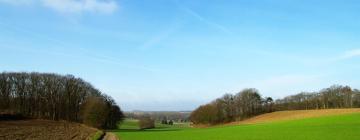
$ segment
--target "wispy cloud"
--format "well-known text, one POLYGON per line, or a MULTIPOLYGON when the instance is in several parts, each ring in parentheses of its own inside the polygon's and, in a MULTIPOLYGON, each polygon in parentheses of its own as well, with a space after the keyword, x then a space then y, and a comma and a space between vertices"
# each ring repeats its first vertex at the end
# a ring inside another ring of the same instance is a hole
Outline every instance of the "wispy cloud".
POLYGON ((173 34, 180 28, 181 28, 182 24, 182 22, 181 21, 177 21, 176 23, 171 25, 171 26, 164 30, 159 32, 159 33, 153 36, 144 42, 144 43, 140 48, 140 49, 144 50, 142 49, 147 49, 157 45, 163 41, 164 40, 168 38, 173 34))
MULTIPOLYGON (((49 43, 50 45, 44 48, 36 48, 36 49, 26 46, 25 48, 23 44, 8 45, 0 44, 0 49, 7 49, 19 51, 32 53, 38 55, 46 54, 60 57, 69 58, 81 59, 88 60, 95 62, 103 63, 112 64, 125 68, 143 71, 152 72, 160 72, 160 69, 152 68, 144 65, 127 63, 126 62, 116 58, 101 54, 99 52, 95 52, 79 46, 59 40, 50 36, 47 36, 31 30, 22 27, 22 26, 14 24, 5 23, 0 20, 0 30, 2 25, 4 27, 11 32, 19 32, 26 36, 35 40, 42 40, 41 42, 45 43, 49 43), (70 47, 73 51, 69 52, 70 47)), ((27 41, 18 38, 17 40, 23 43, 27 41)))
POLYGON ((138 64, 130 64, 115 58, 106 56, 104 55, 100 55, 97 53, 86 51, 82 48, 71 48, 74 50, 72 54, 67 51, 63 51, 62 52, 63 48, 55 45, 51 47, 45 48, 33 48, 20 46, 16 46, 0 45, 0 50, 15 50, 19 52, 24 52, 31 53, 35 55, 50 55, 65 58, 73 58, 80 61, 84 60, 88 61, 89 59, 90 61, 105 64, 111 64, 124 68, 136 70, 149 72, 153 73, 160 72, 164 72, 159 69, 157 69, 145 66, 138 64))
POLYGON ((47 7, 55 10, 62 13, 74 13, 91 12, 106 13, 110 13, 114 12, 117 8, 118 7, 115 1, 113 0, 42 0, 45 7, 46 6, 47 7))
POLYGON ((344 61, 358 57, 360 58, 360 47, 359 49, 355 49, 344 51, 337 51, 336 53, 326 54, 324 53, 316 55, 292 53, 286 52, 288 53, 284 53, 272 51, 256 50, 250 52, 254 53, 263 57, 272 58, 276 58, 282 60, 290 60, 296 63, 302 64, 308 66, 318 66, 333 65, 336 63, 340 63, 344 61))
POLYGON ((349 50, 341 52, 337 54, 334 54, 333 57, 325 59, 319 60, 321 62, 327 64, 331 64, 335 63, 340 62, 351 59, 358 57, 360 57, 360 49, 352 49, 354 50, 349 50))
POLYGON ((356 49, 348 51, 347 51, 343 53, 340 57, 342 59, 348 59, 356 57, 359 57, 360 55, 360 49, 356 49))
POLYGON ((113 0, 0 0, 0 3, 5 3, 15 5, 21 5, 38 4, 42 6, 56 11, 62 13, 67 13, 65 14, 73 13, 80 14, 85 12, 100 13, 112 13, 118 8, 118 4, 113 0))

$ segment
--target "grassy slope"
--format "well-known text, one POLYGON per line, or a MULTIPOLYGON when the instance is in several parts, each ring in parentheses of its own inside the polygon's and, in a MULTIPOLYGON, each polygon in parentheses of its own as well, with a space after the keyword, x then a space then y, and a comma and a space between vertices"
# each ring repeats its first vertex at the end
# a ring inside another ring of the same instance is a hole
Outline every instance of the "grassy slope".
POLYGON ((294 120, 287 120, 257 124, 248 124, 233 126, 222 126, 207 128, 191 128, 177 127, 154 129, 155 130, 139 131, 119 130, 116 134, 123 140, 157 140, 161 139, 168 140, 240 140, 301 140, 345 140, 356 140, 360 139, 360 113, 350 114, 334 115, 294 120))
POLYGON ((99 140, 104 134, 104 132, 100 130, 99 130, 94 134, 92 135, 87 139, 92 140, 99 140))
POLYGON ((270 113, 259 115, 243 121, 231 123, 229 124, 250 124, 263 123, 280 121, 293 120, 303 119, 310 118, 327 116, 338 115, 356 113, 360 113, 360 108, 356 108, 352 109, 333 109, 313 110, 303 110, 285 111, 281 111, 270 113))
POLYGON ((132 130, 140 128, 138 126, 138 121, 136 120, 131 120, 127 119, 120 125, 122 126, 118 126, 122 128, 120 129, 127 129, 131 130, 132 128, 132 130))

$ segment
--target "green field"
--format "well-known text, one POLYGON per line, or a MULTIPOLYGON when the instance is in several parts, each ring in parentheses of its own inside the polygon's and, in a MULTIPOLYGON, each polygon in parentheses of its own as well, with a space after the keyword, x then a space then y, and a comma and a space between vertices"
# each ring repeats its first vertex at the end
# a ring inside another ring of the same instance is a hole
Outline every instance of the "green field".
POLYGON ((355 114, 321 117, 287 121, 283 121, 260 124, 256 124, 232 126, 223 126, 207 128, 190 128, 185 125, 166 126, 162 125, 158 125, 156 129, 146 130, 142 131, 138 130, 136 126, 137 122, 133 120, 131 121, 128 120, 124 122, 121 129, 115 131, 115 134, 119 136, 121 140, 360 140, 360 113, 355 114))

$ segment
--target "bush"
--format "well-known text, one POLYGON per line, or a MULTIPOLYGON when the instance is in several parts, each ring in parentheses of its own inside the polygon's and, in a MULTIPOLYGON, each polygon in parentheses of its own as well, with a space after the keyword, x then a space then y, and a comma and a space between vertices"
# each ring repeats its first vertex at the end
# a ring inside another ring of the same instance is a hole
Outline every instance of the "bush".
POLYGON ((108 117, 109 110, 106 105, 105 101, 101 98, 97 97, 90 97, 88 98, 87 98, 82 106, 82 119, 84 124, 98 128, 101 128, 105 122, 107 115, 108 117))
POLYGON ((168 124, 169 125, 173 125, 174 121, 173 123, 173 120, 170 120, 168 124))
POLYGON ((140 129, 148 129, 155 128, 155 120, 149 117, 149 116, 145 116, 141 118, 140 117, 139 124, 140 129))

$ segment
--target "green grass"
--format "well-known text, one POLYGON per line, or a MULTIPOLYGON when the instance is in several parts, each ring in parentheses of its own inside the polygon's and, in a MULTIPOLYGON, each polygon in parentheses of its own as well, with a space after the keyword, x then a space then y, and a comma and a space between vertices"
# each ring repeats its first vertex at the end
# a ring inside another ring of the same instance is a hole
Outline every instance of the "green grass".
POLYGON ((124 120, 124 122, 122 124, 121 123, 119 127, 122 129, 134 129, 134 130, 139 128, 138 125, 138 120, 128 119, 124 120))
MULTIPOLYGON (((114 132, 123 140, 360 140, 360 114, 351 114, 349 115, 343 115, 314 118, 298 120, 286 121, 261 124, 230 126, 223 126, 207 128, 190 128, 179 126, 161 126, 155 129, 147 130, 143 131, 126 129, 127 130, 121 129, 114 132)), ((128 125, 135 123, 124 122, 128 125)))
MULTIPOLYGON (((189 124, 187 123, 176 123, 173 125, 168 125, 162 124, 157 122, 155 126, 157 127, 153 129, 143 130, 140 132, 144 131, 148 131, 161 130, 170 130, 178 129, 176 130, 187 128, 189 128, 189 124)), ((123 123, 118 126, 121 128, 120 131, 140 131, 139 128, 138 124, 138 120, 128 119, 126 119, 123 123)))
POLYGON ((100 140, 100 139, 104 133, 103 131, 98 131, 92 136, 91 136, 90 140, 100 140))

